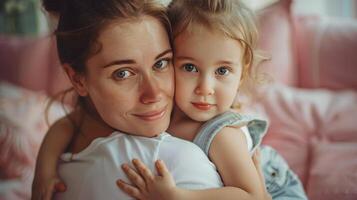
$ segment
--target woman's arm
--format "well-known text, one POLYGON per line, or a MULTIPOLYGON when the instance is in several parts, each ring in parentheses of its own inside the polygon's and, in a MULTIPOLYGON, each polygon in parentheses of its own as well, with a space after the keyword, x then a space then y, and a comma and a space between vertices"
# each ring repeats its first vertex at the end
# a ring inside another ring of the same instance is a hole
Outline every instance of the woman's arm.
POLYGON ((57 165, 59 157, 65 150, 69 144, 72 138, 73 133, 73 129, 72 122, 66 117, 64 117, 55 122, 50 128, 47 133, 41 145, 39 153, 37 159, 34 180, 32 186, 32 200, 51 200, 53 192, 62 192, 66 189, 64 184, 58 176, 57 171, 57 165))
POLYGON ((140 161, 134 159, 133 164, 136 169, 131 169, 128 165, 124 165, 123 170, 134 185, 130 185, 118 180, 118 187, 133 197, 139 199, 154 199, 160 197, 160 199, 211 199, 271 199, 264 188, 263 177, 259 177, 258 171, 260 168, 255 166, 248 151, 245 137, 243 132, 239 129, 226 127, 215 137, 212 143, 209 154, 211 159, 216 165, 225 185, 223 188, 199 190, 188 190, 177 188, 170 174, 165 166, 162 162, 157 162, 156 166, 159 176, 152 175, 151 171, 140 161))

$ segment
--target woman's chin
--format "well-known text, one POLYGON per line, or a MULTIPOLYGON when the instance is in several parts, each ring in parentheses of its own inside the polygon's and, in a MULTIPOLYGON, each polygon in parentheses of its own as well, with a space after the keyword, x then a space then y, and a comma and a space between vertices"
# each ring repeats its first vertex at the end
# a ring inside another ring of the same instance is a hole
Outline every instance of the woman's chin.
POLYGON ((145 134, 142 136, 151 137, 155 137, 166 131, 168 128, 168 124, 167 126, 153 127, 155 128, 144 130, 146 131, 142 134, 145 134))

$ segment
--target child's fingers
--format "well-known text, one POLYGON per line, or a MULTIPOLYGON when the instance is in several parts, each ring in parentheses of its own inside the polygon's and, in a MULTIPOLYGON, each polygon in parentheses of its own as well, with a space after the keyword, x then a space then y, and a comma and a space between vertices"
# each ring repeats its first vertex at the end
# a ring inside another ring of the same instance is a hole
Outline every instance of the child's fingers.
POLYGON ((142 176, 128 165, 127 164, 123 164, 122 167, 123 171, 124 171, 131 182, 133 184, 138 187, 142 191, 146 189, 146 184, 142 176))
POLYGON ((66 190, 66 185, 61 181, 59 181, 55 184, 54 189, 55 187, 55 192, 65 192, 66 190))
POLYGON ((165 177, 169 176, 170 174, 170 173, 165 164, 162 160, 157 160, 155 164, 157 170, 159 175, 165 177))
POLYGON ((147 168, 146 165, 139 160, 137 159, 133 159, 132 162, 135 167, 141 175, 145 180, 146 183, 150 183, 154 178, 154 176, 150 169, 147 168))
POLYGON ((119 188, 130 196, 136 199, 143 199, 143 196, 139 189, 121 180, 118 180, 116 183, 119 188))

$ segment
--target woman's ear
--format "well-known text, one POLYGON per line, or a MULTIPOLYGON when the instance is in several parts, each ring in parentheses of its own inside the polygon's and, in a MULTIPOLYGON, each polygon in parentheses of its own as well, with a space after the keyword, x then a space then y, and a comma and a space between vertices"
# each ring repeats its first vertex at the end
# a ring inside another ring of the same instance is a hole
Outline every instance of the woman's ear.
POLYGON ((87 90, 85 86, 85 79, 83 75, 76 72, 74 70, 69 64, 64 64, 63 66, 65 71, 71 82, 74 88, 80 96, 87 96, 88 94, 87 90))

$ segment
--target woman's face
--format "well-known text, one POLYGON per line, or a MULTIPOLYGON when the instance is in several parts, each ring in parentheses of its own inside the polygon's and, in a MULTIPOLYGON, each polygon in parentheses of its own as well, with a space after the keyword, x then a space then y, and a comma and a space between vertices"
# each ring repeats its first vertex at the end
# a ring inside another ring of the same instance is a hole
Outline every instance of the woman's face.
POLYGON ((151 137, 159 134, 167 129, 170 121, 170 116, 173 106, 174 84, 174 73, 171 61, 172 59, 172 52, 167 33, 162 25, 156 18, 145 16, 137 20, 123 22, 113 23, 106 27, 100 35, 98 41, 102 48, 99 53, 90 58, 86 63, 87 71, 84 78, 84 88, 102 119, 113 128, 130 134, 151 137))

